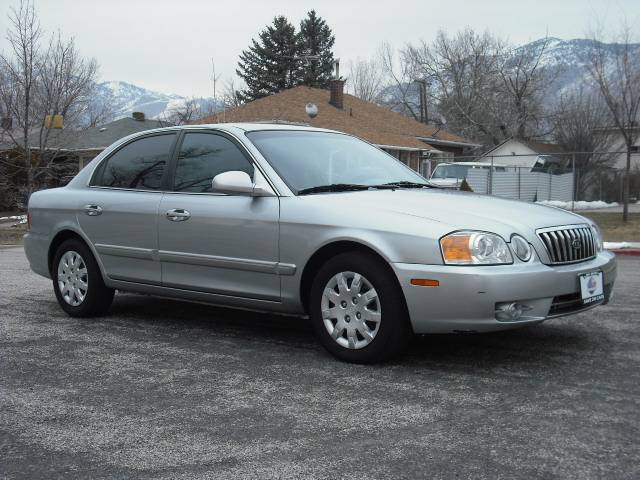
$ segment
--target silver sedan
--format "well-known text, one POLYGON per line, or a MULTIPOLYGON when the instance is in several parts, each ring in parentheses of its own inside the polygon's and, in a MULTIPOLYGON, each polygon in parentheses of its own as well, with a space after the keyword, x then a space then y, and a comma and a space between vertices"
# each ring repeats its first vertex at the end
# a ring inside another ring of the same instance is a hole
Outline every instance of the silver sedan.
POLYGON ((615 257, 603 249, 599 228, 588 219, 563 210, 485 196, 432 188, 426 180, 386 153, 361 140, 338 132, 286 125, 248 124, 219 124, 158 129, 126 137, 103 151, 65 187, 36 192, 29 201, 30 230, 25 237, 25 248, 32 270, 51 279, 58 302, 69 315, 83 317, 105 314, 117 289, 241 308, 309 316, 320 343, 341 360, 366 363, 380 361, 400 352, 413 333, 486 332, 536 324, 550 318, 583 311, 609 301, 616 275, 615 257))

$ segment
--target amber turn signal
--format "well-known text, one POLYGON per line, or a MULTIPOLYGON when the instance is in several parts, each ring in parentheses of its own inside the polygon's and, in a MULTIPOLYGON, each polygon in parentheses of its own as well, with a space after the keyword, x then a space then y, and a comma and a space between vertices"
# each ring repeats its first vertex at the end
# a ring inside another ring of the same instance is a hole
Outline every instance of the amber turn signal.
POLYGON ((438 280, 428 279, 411 279, 411 284, 414 285, 418 286, 435 287, 439 286, 439 282, 438 280))
POLYGON ((441 239, 441 246, 444 259, 449 262, 466 261, 471 261, 471 252, 469 246, 471 235, 463 234, 458 235, 451 235, 441 239))

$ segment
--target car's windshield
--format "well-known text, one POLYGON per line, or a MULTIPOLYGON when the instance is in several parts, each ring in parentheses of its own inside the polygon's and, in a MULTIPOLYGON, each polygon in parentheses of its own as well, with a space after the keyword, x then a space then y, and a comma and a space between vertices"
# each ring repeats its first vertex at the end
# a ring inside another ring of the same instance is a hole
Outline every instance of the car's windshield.
POLYGON ((386 153, 371 145, 348 135, 335 133, 311 131, 270 131, 251 131, 247 135, 286 183, 295 193, 315 187, 327 185, 357 185, 372 186, 390 183, 417 183, 427 186, 425 179, 386 153))

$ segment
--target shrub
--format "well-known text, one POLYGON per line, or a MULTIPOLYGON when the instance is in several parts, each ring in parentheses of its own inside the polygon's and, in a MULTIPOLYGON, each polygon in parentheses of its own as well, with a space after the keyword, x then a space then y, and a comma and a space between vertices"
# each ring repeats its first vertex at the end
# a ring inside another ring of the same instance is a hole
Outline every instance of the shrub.
POLYGON ((465 178, 462 182, 460 186, 460 191, 474 192, 473 191, 473 190, 465 178))

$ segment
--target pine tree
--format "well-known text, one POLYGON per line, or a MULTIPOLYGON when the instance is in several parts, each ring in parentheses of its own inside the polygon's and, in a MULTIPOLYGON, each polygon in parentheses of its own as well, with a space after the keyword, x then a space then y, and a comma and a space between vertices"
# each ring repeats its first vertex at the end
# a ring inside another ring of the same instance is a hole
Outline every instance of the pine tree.
POLYGON ((283 16, 274 17, 272 25, 267 26, 259 35, 259 41, 253 38, 251 47, 241 53, 236 72, 246 83, 247 88, 238 93, 241 101, 247 102, 273 94, 300 84, 301 72, 300 60, 297 56, 297 38, 294 26, 283 16))
POLYGON ((297 52, 300 57, 311 56, 317 56, 319 59, 306 59, 301 74, 301 83, 310 86, 324 88, 329 87, 329 81, 332 77, 334 63, 334 59, 332 49, 335 42, 335 37, 324 19, 316 14, 315 9, 308 12, 306 19, 301 20, 300 30, 297 36, 297 52))

